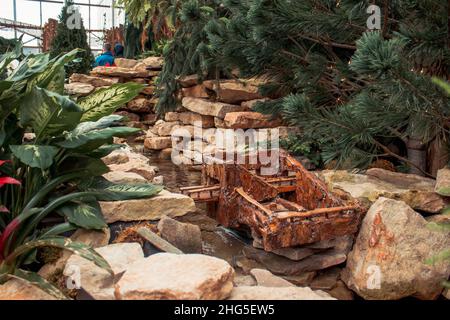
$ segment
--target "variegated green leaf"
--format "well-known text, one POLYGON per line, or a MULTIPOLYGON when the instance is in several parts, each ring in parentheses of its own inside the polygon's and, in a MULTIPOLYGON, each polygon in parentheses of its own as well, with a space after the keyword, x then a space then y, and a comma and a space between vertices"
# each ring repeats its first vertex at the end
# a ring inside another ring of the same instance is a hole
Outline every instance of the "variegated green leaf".
POLYGON ((67 219, 71 223, 85 229, 90 229, 99 230, 104 229, 107 225, 102 214, 101 209, 97 201, 93 200, 94 201, 74 201, 65 205, 61 207, 57 210, 60 214, 64 215, 67 219))
POLYGON ((50 295, 60 300, 68 300, 68 298, 57 288, 49 282, 36 273, 23 270, 17 268, 13 275, 10 275, 11 278, 15 278, 26 282, 32 285, 37 287, 45 292, 50 295))
POLYGON ((23 163, 31 167, 35 168, 39 168, 45 170, 49 168, 53 163, 55 157, 59 150, 57 147, 50 146, 30 145, 20 145, 16 146, 12 145, 10 148, 15 157, 19 159, 23 163))
POLYGON ((131 83, 117 84, 107 88, 98 90, 89 96, 79 101, 79 104, 84 112, 82 117, 82 121, 97 121, 103 117, 111 114, 137 96, 142 90, 145 87, 141 84, 129 82, 131 83))

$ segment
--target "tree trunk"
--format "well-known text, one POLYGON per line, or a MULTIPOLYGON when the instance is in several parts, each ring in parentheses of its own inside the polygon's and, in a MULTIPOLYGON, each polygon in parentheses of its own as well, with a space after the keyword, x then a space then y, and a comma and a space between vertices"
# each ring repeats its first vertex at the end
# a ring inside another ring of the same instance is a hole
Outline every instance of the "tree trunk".
POLYGON ((427 154, 425 146, 421 139, 413 137, 408 138, 407 146, 408 160, 416 166, 410 166, 410 173, 413 174, 421 175, 423 176, 426 171, 426 156, 427 154))
POLYGON ((444 141, 443 139, 434 139, 430 144, 428 151, 428 170, 433 176, 437 176, 437 171, 443 168, 448 164, 449 160, 449 148, 448 141, 444 141))

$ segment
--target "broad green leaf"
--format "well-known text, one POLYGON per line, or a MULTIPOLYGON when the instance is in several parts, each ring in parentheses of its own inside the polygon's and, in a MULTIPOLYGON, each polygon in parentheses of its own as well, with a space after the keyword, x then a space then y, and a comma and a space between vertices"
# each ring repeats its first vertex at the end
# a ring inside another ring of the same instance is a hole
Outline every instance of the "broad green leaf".
POLYGON ((84 112, 82 117, 82 121, 96 121, 105 116, 111 115, 116 110, 130 101, 140 93, 144 87, 144 85, 130 82, 131 83, 120 84, 116 84, 110 87, 103 89, 97 91, 85 98, 79 101, 79 104, 84 112))
POLYGON ((11 145, 10 148, 15 157, 19 159, 23 163, 31 167, 35 168, 39 168, 45 170, 49 168, 53 163, 55 157, 59 150, 57 147, 50 146, 30 145, 11 145))
POLYGON ((97 148, 105 144, 112 142, 113 137, 125 137, 136 133, 142 130, 133 128, 126 127, 115 127, 111 128, 107 128, 79 134, 72 132, 66 135, 66 140, 56 144, 62 147, 68 149, 75 149, 84 146, 88 145, 88 149, 92 150, 97 148))
POLYGON ((58 173, 63 174, 75 171, 79 171, 79 177, 90 177, 95 176, 102 175, 109 172, 109 168, 101 159, 96 157, 92 157, 82 154, 71 154, 66 157, 58 167, 58 173))
POLYGON ((30 55, 21 61, 19 65, 7 79, 11 81, 19 81, 30 78, 37 75, 47 69, 49 60, 49 53, 42 53, 35 55, 30 55))
POLYGON ((87 191, 103 191, 105 192, 95 198, 100 201, 119 201, 137 199, 148 198, 154 196, 158 194, 163 190, 163 186, 158 186, 151 184, 117 184, 113 183, 102 177, 95 177, 79 185, 79 189, 87 191))
POLYGON ((124 145, 120 144, 107 144, 109 145, 104 145, 93 151, 88 154, 90 156, 96 158, 102 158, 107 156, 113 152, 113 151, 118 150, 124 147, 124 145))
POLYGON ((63 206, 57 209, 58 212, 66 217, 69 222, 82 228, 92 230, 90 229, 99 230, 104 229, 107 225, 104 219, 98 202, 94 200, 95 201, 74 201, 63 206))
POLYGON ((19 269, 17 269, 13 275, 9 275, 13 278, 19 279, 39 288, 50 295, 58 299, 63 300, 69 299, 57 288, 49 282, 34 272, 27 271, 19 269))
POLYGON ((20 112, 21 124, 24 127, 29 126, 33 128, 38 140, 43 137, 60 134, 65 131, 73 130, 79 122, 82 112, 80 107, 74 102, 67 97, 39 88, 35 87, 21 100, 20 112))
POLYGON ((94 263, 101 268, 102 268, 113 274, 113 272, 110 266, 106 260, 98 254, 95 250, 88 246, 82 243, 73 242, 73 241, 67 238, 59 237, 54 237, 45 239, 32 241, 20 246, 9 256, 5 259, 8 260, 13 259, 18 257, 29 252, 35 248, 49 247, 53 247, 68 250, 94 263))
POLYGON ((91 132, 91 131, 101 129, 118 126, 121 122, 123 118, 122 116, 116 115, 111 115, 103 117, 95 122, 91 121, 83 122, 77 125, 75 129, 72 131, 73 135, 78 135, 91 132))

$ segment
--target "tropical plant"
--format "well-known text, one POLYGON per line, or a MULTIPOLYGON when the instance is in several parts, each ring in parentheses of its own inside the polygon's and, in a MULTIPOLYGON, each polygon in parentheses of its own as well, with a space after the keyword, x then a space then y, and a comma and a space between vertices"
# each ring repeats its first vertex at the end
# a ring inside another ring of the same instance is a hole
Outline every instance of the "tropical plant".
MULTIPOLYGON (((0 157, 2 161, 2 173, 17 180, 4 179, 14 184, 3 185, 0 191, 0 200, 3 205, 0 216, 0 284, 11 278, 20 278, 38 286, 52 295, 62 298, 62 294, 47 281, 29 270, 28 265, 36 260, 37 250, 43 247, 54 247, 73 251, 111 272, 107 262, 91 248, 82 244, 72 242, 60 235, 78 228, 99 229, 106 227, 98 201, 114 201, 150 197, 160 192, 161 188, 150 184, 132 185, 113 184, 101 177, 109 169, 100 159, 121 146, 113 143, 113 137, 123 137, 136 133, 137 129, 118 126, 123 117, 111 114, 119 107, 134 98, 143 89, 142 85, 132 83, 115 85, 109 88, 99 90, 87 97, 75 102, 64 96, 64 66, 78 56, 80 50, 74 50, 66 54, 50 59, 49 54, 30 55, 21 61, 13 73, 0 83, 0 157), (48 216, 56 214, 62 216, 65 222, 44 229, 41 224, 48 216), (25 131, 35 137, 24 142, 25 131)), ((0 56, 0 72, 21 53, 20 48, 0 56)))

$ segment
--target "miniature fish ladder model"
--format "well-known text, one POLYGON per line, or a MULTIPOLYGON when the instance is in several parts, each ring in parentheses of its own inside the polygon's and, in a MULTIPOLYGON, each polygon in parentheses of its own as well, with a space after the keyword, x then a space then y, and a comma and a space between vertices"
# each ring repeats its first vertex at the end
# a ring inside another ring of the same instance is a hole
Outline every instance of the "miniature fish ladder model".
POLYGON ((262 163, 250 164, 250 156, 246 155, 245 165, 237 164, 236 157, 231 161, 220 163, 216 161, 212 164, 203 164, 202 180, 205 185, 182 188, 182 193, 191 197, 197 202, 205 202, 215 209, 217 221, 225 227, 234 228, 250 228, 254 236, 261 238, 263 246, 266 251, 314 243, 356 233, 365 211, 356 200, 344 200, 328 191, 326 185, 311 172, 307 171, 301 164, 283 150, 280 154, 280 166, 277 174, 270 176, 261 175, 262 163))

